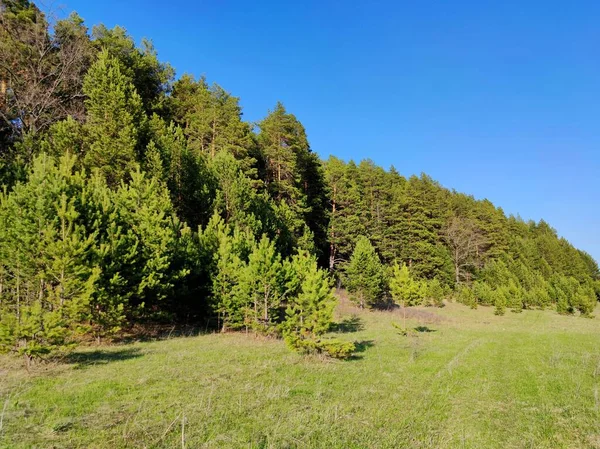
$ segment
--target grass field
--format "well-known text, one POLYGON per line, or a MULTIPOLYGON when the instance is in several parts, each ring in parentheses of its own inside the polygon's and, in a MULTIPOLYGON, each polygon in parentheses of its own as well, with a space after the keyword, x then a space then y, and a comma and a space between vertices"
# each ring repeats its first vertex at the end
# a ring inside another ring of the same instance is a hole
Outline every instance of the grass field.
POLYGON ((28 374, 14 357, 0 358, 0 447, 13 448, 183 448, 546 448, 600 448, 600 319, 565 317, 549 311, 533 311, 497 317, 489 307, 472 310, 453 303, 442 309, 417 309, 410 312, 409 326, 421 330, 408 337, 399 336, 392 324, 402 322, 399 312, 361 312, 343 302, 338 311, 338 338, 359 341, 361 351, 353 361, 334 361, 292 354, 281 341, 260 339, 242 334, 211 334, 80 350, 66 363, 40 365, 28 374))

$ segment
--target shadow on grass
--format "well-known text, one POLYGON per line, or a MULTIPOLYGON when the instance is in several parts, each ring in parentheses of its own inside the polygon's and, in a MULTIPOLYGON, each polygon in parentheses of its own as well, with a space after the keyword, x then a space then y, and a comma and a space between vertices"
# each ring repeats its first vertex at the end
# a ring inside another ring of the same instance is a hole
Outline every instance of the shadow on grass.
POLYGON ((355 349, 354 354, 346 360, 355 361, 363 359, 363 355, 360 355, 375 345, 375 340, 364 340, 360 341, 354 341, 355 349))
POLYGON ((125 349, 113 350, 106 350, 102 349, 91 351, 71 353, 64 358, 65 362, 75 364, 77 369, 95 365, 102 365, 114 362, 127 360, 141 357, 144 355, 138 348, 123 348, 125 349))
POLYGON ((356 348, 355 352, 360 353, 364 352, 369 348, 373 347, 375 345, 375 341, 373 340, 362 340, 364 341, 359 341, 355 342, 355 346, 356 348))
POLYGON ((428 333, 437 332, 437 330, 435 329, 430 328, 426 326, 419 326, 414 328, 415 331, 421 333, 428 333))
POLYGON ((331 331, 337 333, 349 333, 356 332, 360 331, 364 329, 364 323, 362 319, 356 315, 345 318, 337 323, 333 323, 331 327, 331 331))
POLYGON ((137 342, 144 342, 168 340, 172 338, 191 337, 209 333, 215 330, 214 324, 208 321, 206 326, 194 325, 171 325, 149 324, 137 324, 125 330, 113 338, 111 342, 126 344, 137 342))

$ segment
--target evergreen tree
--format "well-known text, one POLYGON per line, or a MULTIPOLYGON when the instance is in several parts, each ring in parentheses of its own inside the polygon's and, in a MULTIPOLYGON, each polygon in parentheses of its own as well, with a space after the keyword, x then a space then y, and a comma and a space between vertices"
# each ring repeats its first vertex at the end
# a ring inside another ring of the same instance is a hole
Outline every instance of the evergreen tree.
POLYGON ((232 234, 229 227, 221 227, 218 235, 219 243, 218 249, 214 256, 216 260, 215 271, 212 277, 212 297, 214 308, 218 315, 218 320, 222 331, 232 328, 238 328, 249 325, 251 309, 247 292, 243 288, 243 274, 247 267, 248 254, 253 250, 252 245, 254 241, 253 237, 247 233, 241 232, 238 228, 234 228, 232 234))
POLYGON ((162 174, 161 178, 167 185, 173 205, 179 218, 193 228, 206 225, 214 212, 214 204, 217 181, 203 154, 196 154, 189 149, 182 129, 173 123, 168 124, 155 113, 148 122, 149 133, 149 142, 144 165, 149 166, 151 155, 155 160, 152 164, 162 166, 162 174), (160 154, 160 164, 158 164, 156 153, 160 154))
POLYGON ((132 83, 140 97, 145 113, 149 115, 154 112, 166 113, 168 109, 167 102, 167 95, 170 91, 174 74, 173 68, 168 64, 160 62, 151 41, 143 38, 141 48, 137 47, 132 37, 128 35, 126 30, 119 26, 109 29, 101 24, 93 27, 92 32, 93 44, 98 50, 107 52, 110 56, 118 61, 122 72, 132 83))
POLYGON ((400 267, 396 261, 392 268, 392 274, 389 282, 390 284, 390 292, 395 302, 402 305, 402 307, 414 306, 421 305, 427 294, 427 285, 423 282, 414 279, 411 274, 407 265, 403 263, 400 267))
POLYGON ((188 140, 189 147, 194 151, 214 157, 221 152, 226 152, 234 156, 240 163, 245 174, 252 177, 256 175, 256 143, 249 124, 242 121, 242 110, 238 98, 234 97, 217 84, 209 86, 204 78, 196 81, 185 74, 174 86, 172 103, 176 120, 183 128, 188 140))
POLYGON ((384 270, 380 260, 374 248, 366 237, 362 236, 358 238, 354 251, 345 271, 345 284, 351 294, 353 299, 358 303, 361 308, 367 307, 371 307, 383 302, 385 291, 385 281, 384 270))
POLYGON ((94 288, 100 274, 100 268, 92 264, 92 256, 96 235, 87 233, 85 227, 80 224, 76 204, 81 201, 81 191, 84 179, 80 174, 72 172, 74 158, 64 157, 58 167, 49 157, 41 156, 35 160, 28 183, 18 184, 10 195, 3 197, 0 206, 0 222, 13 224, 4 228, 0 240, 1 265, 3 298, 0 304, 0 323, 1 345, 4 350, 15 350, 29 359, 66 347, 70 336, 86 321, 94 288))
POLYGON ((145 120, 141 98, 137 93, 133 84, 127 76, 123 74, 118 60, 110 56, 108 51, 101 51, 97 60, 91 67, 84 80, 83 89, 87 98, 85 103, 88 115, 85 127, 89 142, 84 159, 85 165, 90 168, 97 168, 106 178, 109 185, 114 186, 127 177, 128 173, 134 169, 136 161, 140 160, 139 136, 145 120))
POLYGON ((249 297, 253 315, 253 325, 255 329, 267 333, 274 332, 283 293, 284 275, 280 254, 276 250, 274 243, 264 235, 254 250, 249 256, 248 265, 243 275, 242 291, 249 297))
POLYGON ((187 269, 177 269, 174 264, 179 248, 179 238, 181 234, 186 232, 185 227, 175 216, 167 190, 154 179, 149 179, 142 173, 137 171, 131 174, 132 179, 129 184, 122 184, 115 194, 115 201, 125 224, 132 232, 136 239, 137 252, 134 272, 130 273, 130 287, 133 292, 131 306, 149 308, 153 306, 160 307, 159 303, 172 292, 176 281, 187 274, 187 269))
POLYGON ((406 323, 406 307, 420 305, 428 292, 424 283, 414 280, 406 264, 399 265, 396 261, 393 266, 392 273, 389 283, 390 292, 395 303, 402 305, 404 322, 404 332, 407 332, 406 323))
POLYGON ((434 182, 428 177, 424 175, 420 178, 413 176, 408 180, 404 197, 402 226, 403 226, 401 246, 402 260, 406 262, 417 277, 431 278, 436 277, 451 285, 451 270, 452 263, 447 250, 441 245, 440 236, 443 225, 446 221, 447 209, 447 202, 446 193, 434 182))
POLYGON ((331 156, 325 164, 325 173, 330 192, 330 219, 328 231, 329 249, 329 269, 333 272, 338 264, 342 264, 350 259, 358 235, 364 235, 366 230, 360 220, 360 212, 362 194, 357 183, 358 177, 356 173, 358 167, 352 162, 346 164, 340 159, 331 156))
POLYGON ((440 307, 444 307, 444 299, 446 295, 446 292, 439 280, 434 278, 434 279, 427 281, 421 281, 424 283, 425 297, 429 302, 428 306, 429 305, 440 307))
POLYGON ((293 256, 286 266, 288 277, 287 290, 288 296, 285 320, 283 324, 284 336, 291 338, 314 339, 326 332, 331 324, 336 301, 330 279, 326 271, 319 269, 315 257, 306 252, 302 252, 293 256))

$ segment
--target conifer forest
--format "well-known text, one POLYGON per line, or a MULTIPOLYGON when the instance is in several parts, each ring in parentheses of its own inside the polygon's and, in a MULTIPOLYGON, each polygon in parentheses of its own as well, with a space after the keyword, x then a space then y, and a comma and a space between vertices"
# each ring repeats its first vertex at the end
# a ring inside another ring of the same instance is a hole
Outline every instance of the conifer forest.
MULTIPOLYGON (((183 74, 161 59, 151 40, 138 40, 123 27, 89 23, 76 13, 57 13, 40 1, 0 0, 0 448, 172 448, 487 448, 600 449, 600 272, 593 248, 577 248, 546 221, 525 220, 484 199, 446 187, 429 175, 405 173, 408 144, 389 142, 396 166, 377 166, 377 153, 365 147, 363 160, 352 160, 346 147, 325 149, 315 136, 315 150, 299 117, 306 113, 277 102, 270 107, 263 90, 252 102, 263 118, 250 122, 243 113, 242 100, 208 75, 183 74)), ((189 6, 223 13, 229 1, 189 6)), ((220 31, 239 44, 234 25, 220 31)), ((330 114, 325 98, 314 113, 330 114)), ((559 210, 568 220, 581 221, 578 215, 559 210)), ((366 129, 345 129, 346 134, 370 132, 366 129)), ((343 1, 335 12, 351 8, 343 1)))
POLYGON ((4 187, 0 200, 0 349, 34 359, 60 352, 87 338, 102 341, 135 324, 156 323, 199 324, 218 331, 244 331, 284 338, 293 350, 345 357, 353 352, 352 344, 322 337, 332 322, 335 305, 334 287, 346 289, 360 309, 384 309, 397 305, 438 307, 449 299, 471 307, 492 306, 495 314, 550 308, 562 314, 592 315, 600 293, 599 269, 595 259, 559 236, 550 224, 511 217, 490 202, 445 188, 427 175, 405 177, 394 168, 381 168, 369 160, 320 159, 311 149, 303 124, 281 103, 275 104, 258 124, 244 121, 239 99, 215 82, 187 75, 176 77, 174 68, 161 61, 149 40, 138 46, 122 27, 88 26, 76 13, 51 23, 32 1, 3 0, 0 15, 0 182, 4 187))

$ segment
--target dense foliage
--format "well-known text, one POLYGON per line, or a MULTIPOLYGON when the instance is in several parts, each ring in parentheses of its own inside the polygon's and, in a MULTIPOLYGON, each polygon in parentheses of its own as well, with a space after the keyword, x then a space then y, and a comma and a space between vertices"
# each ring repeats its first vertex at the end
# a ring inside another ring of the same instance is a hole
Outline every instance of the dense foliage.
POLYGON ((374 307, 394 301, 402 305, 441 305, 450 294, 473 307, 490 304, 497 310, 554 307, 561 313, 591 314, 600 291, 598 265, 590 256, 561 239, 549 225, 508 217, 491 203, 445 189, 425 175, 404 178, 393 168, 387 171, 366 160, 358 164, 333 157, 323 163, 311 149, 301 122, 279 102, 256 127, 242 120, 240 101, 218 85, 185 75, 175 81, 173 68, 161 62, 148 40, 138 47, 124 29, 95 26, 90 33, 77 14, 51 23, 34 4, 26 0, 0 0, 0 183, 5 187, 0 202, 0 349, 37 357, 69 346, 82 334, 99 339, 133 323, 145 321, 206 321, 221 330, 236 329, 283 336, 294 349, 348 357, 353 345, 322 338, 333 318, 333 279, 348 289, 361 307, 374 307))

